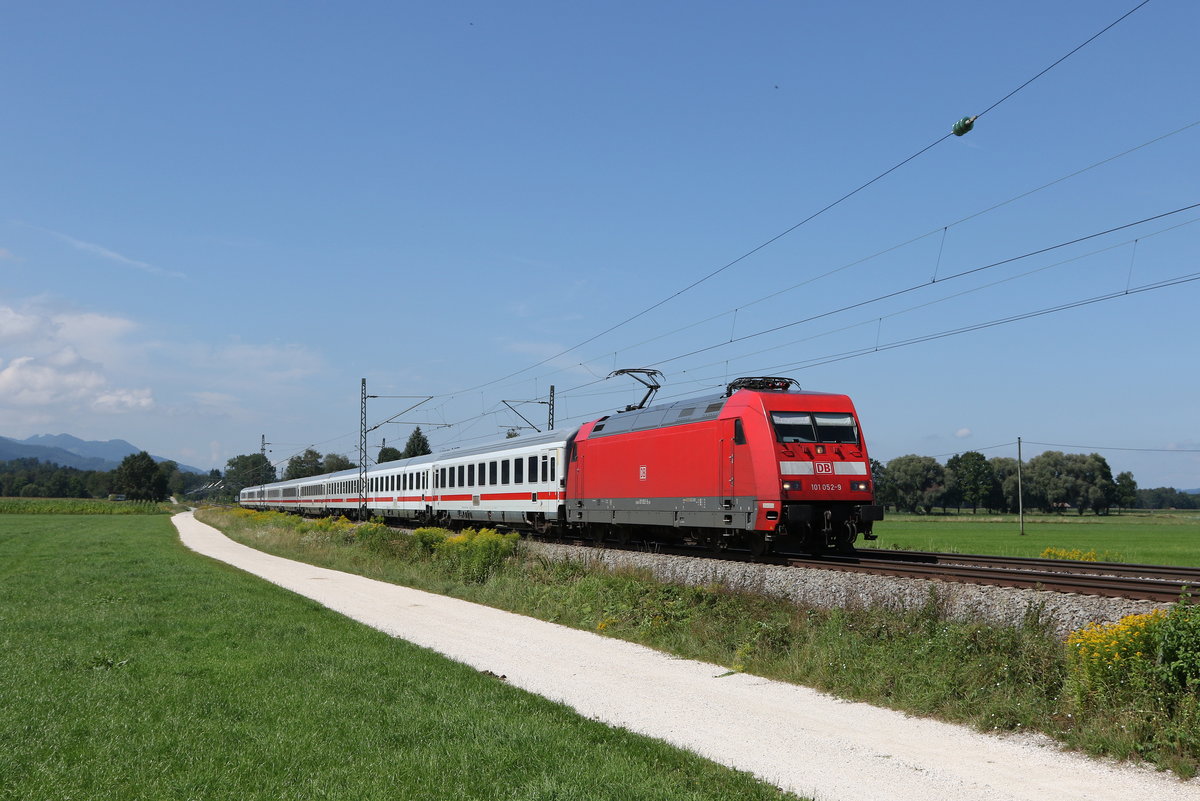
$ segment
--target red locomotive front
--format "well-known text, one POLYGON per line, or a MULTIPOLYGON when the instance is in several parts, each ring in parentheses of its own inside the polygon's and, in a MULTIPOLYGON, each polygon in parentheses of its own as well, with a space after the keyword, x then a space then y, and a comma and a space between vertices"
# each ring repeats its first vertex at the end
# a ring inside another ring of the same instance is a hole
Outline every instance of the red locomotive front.
POLYGON ((761 554, 776 544, 785 549, 810 551, 850 547, 860 533, 871 538, 871 523, 882 518, 882 508, 874 505, 869 461, 852 402, 844 395, 791 391, 788 378, 736 380, 724 395, 680 401, 613 415, 582 427, 570 447, 565 523, 572 528, 589 530, 594 537, 689 540, 721 548, 733 541, 761 554))

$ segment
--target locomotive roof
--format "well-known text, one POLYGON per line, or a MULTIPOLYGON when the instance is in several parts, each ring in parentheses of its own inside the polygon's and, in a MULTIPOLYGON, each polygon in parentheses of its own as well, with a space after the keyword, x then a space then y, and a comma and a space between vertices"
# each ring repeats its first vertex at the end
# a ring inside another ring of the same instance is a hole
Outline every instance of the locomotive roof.
POLYGON ((615 414, 602 419, 593 427, 589 440, 618 434, 686 424, 717 419, 726 403, 734 397, 746 392, 771 396, 826 395, 830 393, 807 391, 790 391, 784 392, 742 389, 730 396, 720 393, 680 400, 615 414))

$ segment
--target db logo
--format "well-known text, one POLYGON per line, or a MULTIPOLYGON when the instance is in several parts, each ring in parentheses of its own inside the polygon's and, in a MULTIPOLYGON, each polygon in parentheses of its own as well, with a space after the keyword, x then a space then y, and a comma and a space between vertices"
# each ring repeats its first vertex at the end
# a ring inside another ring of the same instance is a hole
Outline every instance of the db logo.
POLYGON ((641 465, 639 468, 639 479, 643 481, 647 480, 647 466, 641 465))
POLYGON ((824 462, 815 462, 814 465, 815 473, 819 475, 832 475, 834 472, 834 468, 833 463, 824 462))

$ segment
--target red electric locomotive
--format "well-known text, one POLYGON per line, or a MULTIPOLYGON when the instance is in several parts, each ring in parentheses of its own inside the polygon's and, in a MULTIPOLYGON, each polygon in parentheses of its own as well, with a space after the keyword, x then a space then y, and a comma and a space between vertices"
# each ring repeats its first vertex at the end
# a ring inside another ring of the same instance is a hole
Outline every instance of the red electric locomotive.
POLYGON ((883 507, 874 504, 870 464, 854 405, 846 395, 800 391, 793 380, 773 377, 737 379, 723 394, 626 411, 583 425, 567 444, 565 519, 567 527, 590 530, 597 539, 679 539, 704 543, 715 549, 737 541, 759 555, 773 548, 811 552, 852 547, 859 534, 873 540, 872 522, 883 519, 883 507))

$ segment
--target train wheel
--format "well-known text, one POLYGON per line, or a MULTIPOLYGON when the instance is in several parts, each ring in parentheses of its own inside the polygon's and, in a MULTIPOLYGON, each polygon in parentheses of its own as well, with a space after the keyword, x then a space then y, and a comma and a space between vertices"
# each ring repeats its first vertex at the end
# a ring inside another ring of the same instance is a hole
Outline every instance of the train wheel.
POLYGON ((848 525, 845 531, 837 535, 834 545, 837 552, 842 553, 852 553, 854 550, 854 544, 857 538, 857 532, 852 526, 848 525))
POLYGON ((624 546, 629 544, 632 534, 629 526, 613 526, 613 538, 617 544, 624 546))
POLYGON ((717 553, 725 550, 727 546, 725 538, 720 531, 708 531, 701 534, 698 538, 701 545, 713 553, 717 553))
POLYGON ((761 535, 756 536, 752 535, 749 539, 749 546, 750 552, 753 557, 760 557, 769 553, 771 549, 771 543, 766 540, 765 536, 761 535))

